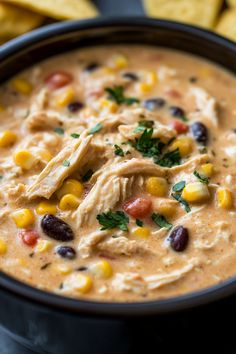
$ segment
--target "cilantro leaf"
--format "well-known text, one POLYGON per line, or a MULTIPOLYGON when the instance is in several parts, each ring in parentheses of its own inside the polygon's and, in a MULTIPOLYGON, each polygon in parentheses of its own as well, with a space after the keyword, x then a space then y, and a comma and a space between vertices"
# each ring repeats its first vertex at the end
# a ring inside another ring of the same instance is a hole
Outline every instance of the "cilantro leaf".
POLYGON ((152 219, 154 223, 161 227, 162 228, 167 228, 168 230, 172 228, 173 225, 167 221, 165 217, 162 215, 155 213, 154 212, 151 216, 152 219))
POLYGON ((142 221, 138 219, 136 219, 136 224, 137 226, 142 227, 143 225, 143 221, 142 221))
POLYGON ((177 183, 172 187, 172 190, 175 192, 181 192, 184 188, 186 184, 186 183, 185 181, 181 181, 177 183))
POLYGON ((141 136, 138 138, 136 138, 134 142, 131 142, 131 145, 145 157, 152 157, 157 159, 160 155, 165 144, 161 142, 159 138, 152 138, 153 133, 153 129, 151 128, 149 129, 145 129, 141 136))
POLYGON ((125 97, 124 94, 124 87, 122 86, 114 86, 113 88, 107 87, 109 88, 105 88, 105 90, 108 94, 108 99, 112 101, 114 101, 118 104, 122 104, 131 105, 134 103, 138 103, 140 102, 139 99, 132 97, 125 97))
POLYGON ((187 213, 191 211, 191 209, 188 203, 185 199, 183 199, 179 193, 172 193, 171 196, 175 199, 181 204, 182 204, 184 208, 187 213))
POLYGON ((80 137, 80 134, 74 133, 72 133, 71 136, 72 138, 76 138, 76 139, 80 137))
POLYGON ((128 231, 127 223, 128 224, 129 223, 129 219, 128 216, 126 216, 124 212, 120 211, 113 212, 109 211, 109 212, 96 215, 98 216, 96 217, 99 223, 102 227, 101 230, 105 230, 109 229, 118 228, 123 231, 128 231))
POLYGON ((147 128, 152 128, 154 124, 154 122, 150 120, 142 120, 138 122, 138 127, 135 128, 134 133, 137 133, 142 132, 147 128))
POLYGON ((54 132, 58 134, 59 135, 64 135, 64 129, 60 127, 56 127, 54 130, 54 132))
POLYGON ((86 182, 90 179, 93 174, 93 173, 92 169, 89 169, 82 177, 82 181, 85 182, 86 182))
POLYGON ((115 144, 114 146, 115 148, 115 152, 114 150, 115 155, 120 156, 122 156, 122 158, 125 154, 121 147, 120 146, 115 144))
POLYGON ((208 184, 209 182, 209 178, 205 176, 200 174, 195 170, 193 173, 195 177, 197 177, 200 182, 204 184, 208 184))
POLYGON ((159 159, 155 161, 155 163, 161 166, 166 167, 170 167, 168 168, 178 165, 180 165, 181 159, 180 153, 178 147, 176 150, 170 151, 166 153, 159 159))
POLYGON ((100 123, 98 123, 93 127, 91 128, 89 132, 90 134, 94 134, 100 131, 103 127, 104 126, 100 123))
POLYGON ((63 166, 68 167, 70 166, 70 161, 68 160, 64 160, 62 163, 63 166))

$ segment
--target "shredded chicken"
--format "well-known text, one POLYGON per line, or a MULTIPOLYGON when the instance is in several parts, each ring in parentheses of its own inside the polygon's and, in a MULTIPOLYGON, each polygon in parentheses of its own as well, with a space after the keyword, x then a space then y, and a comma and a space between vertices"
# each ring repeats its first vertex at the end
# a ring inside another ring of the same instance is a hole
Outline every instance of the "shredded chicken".
POLYGON ((143 242, 139 242, 135 240, 129 240, 127 237, 121 236, 113 238, 109 238, 103 241, 98 244, 97 248, 102 251, 105 251, 112 255, 124 255, 129 256, 134 254, 151 252, 143 242))
POLYGON ((203 89, 199 87, 193 87, 192 89, 191 87, 189 94, 190 96, 194 96, 196 101, 197 112, 195 112, 191 114, 191 118, 203 120, 204 118, 208 120, 215 126, 219 125, 218 124, 217 106, 215 98, 209 95, 206 90, 203 89))

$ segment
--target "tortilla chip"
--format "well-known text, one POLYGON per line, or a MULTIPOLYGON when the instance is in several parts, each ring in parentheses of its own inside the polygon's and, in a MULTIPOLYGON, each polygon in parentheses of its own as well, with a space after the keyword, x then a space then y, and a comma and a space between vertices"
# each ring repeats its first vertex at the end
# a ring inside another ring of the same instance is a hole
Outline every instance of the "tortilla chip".
POLYGON ((33 13, 25 9, 19 8, 13 5, 4 4, 0 3, 0 38, 12 38, 22 34, 31 30, 40 25, 44 21, 44 17, 38 14, 33 13))
POLYGON ((77 19, 81 19, 85 18, 94 17, 98 14, 96 7, 88 0, 2 0, 5 2, 15 4, 36 12, 37 13, 45 15, 52 18, 60 20, 77 19))
POLYGON ((231 7, 236 7, 236 0, 226 0, 228 5, 231 7))
POLYGON ((212 28, 215 23, 216 19, 221 7, 223 0, 143 0, 144 6, 148 15, 154 17, 165 19, 176 20, 174 21, 184 22, 208 28, 212 28))
POLYGON ((216 27, 216 31, 223 36, 227 37, 232 40, 235 41, 236 41, 236 9, 232 9, 228 10, 225 10, 220 18, 218 23, 216 27))

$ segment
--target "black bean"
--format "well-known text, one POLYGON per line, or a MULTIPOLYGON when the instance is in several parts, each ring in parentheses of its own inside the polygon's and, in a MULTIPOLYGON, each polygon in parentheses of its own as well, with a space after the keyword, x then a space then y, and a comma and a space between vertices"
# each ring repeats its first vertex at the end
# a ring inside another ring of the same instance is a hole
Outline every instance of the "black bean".
POLYGON ((62 220, 50 214, 46 214, 42 219, 41 222, 41 226, 44 233, 48 236, 56 240, 66 242, 66 241, 70 241, 74 239, 74 234, 72 230, 68 224, 62 220))
POLYGON ((96 69, 100 67, 100 64, 96 62, 92 62, 88 64, 84 69, 84 70, 88 72, 92 72, 96 70, 96 69))
POLYGON ((123 77, 128 79, 132 81, 137 81, 139 80, 138 76, 134 73, 130 72, 127 72, 122 75, 123 77))
POLYGON ((146 100, 145 100, 143 104, 144 107, 149 110, 152 111, 162 108, 166 103, 166 101, 162 98, 154 98, 146 100))
POLYGON ((182 108, 175 106, 171 106, 169 109, 171 114, 175 117, 177 117, 181 118, 185 116, 185 112, 182 108))
POLYGON ((196 83, 198 80, 198 78, 193 76, 194 77, 190 77, 189 80, 191 83, 196 83))
POLYGON ((76 101, 71 103, 67 106, 67 107, 70 112, 74 113, 78 111, 84 107, 84 105, 80 102, 76 101))
POLYGON ((196 122, 191 125, 191 132, 196 141, 205 145, 207 144, 208 136, 208 130, 206 126, 202 123, 200 122, 196 122))
POLYGON ((189 238, 188 230, 182 226, 178 226, 172 231, 169 237, 171 248, 177 252, 181 252, 185 250, 187 246, 189 238))
POLYGON ((88 269, 88 268, 84 266, 81 266, 76 269, 78 271, 87 271, 88 269))
POLYGON ((62 257, 62 258, 73 259, 76 257, 76 253, 75 249, 69 246, 58 246, 56 249, 56 253, 62 257))

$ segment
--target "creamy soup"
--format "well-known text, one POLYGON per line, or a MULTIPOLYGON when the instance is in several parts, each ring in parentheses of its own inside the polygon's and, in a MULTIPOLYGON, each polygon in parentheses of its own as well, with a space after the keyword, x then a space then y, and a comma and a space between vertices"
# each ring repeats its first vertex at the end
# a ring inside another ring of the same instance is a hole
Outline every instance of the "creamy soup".
POLYGON ((84 49, 47 60, 13 78, 0 88, 0 117, 1 123, 0 146, 0 204, 0 268, 5 272, 30 285, 65 296, 110 301, 135 301, 166 298, 194 291, 217 284, 236 274, 236 213, 235 209, 236 189, 236 81, 233 75, 206 61, 184 54, 159 48, 127 45, 84 49))

